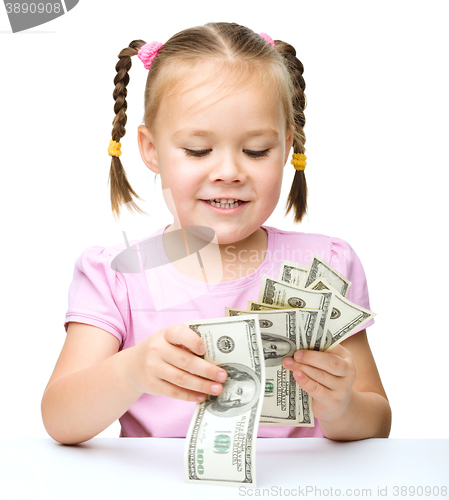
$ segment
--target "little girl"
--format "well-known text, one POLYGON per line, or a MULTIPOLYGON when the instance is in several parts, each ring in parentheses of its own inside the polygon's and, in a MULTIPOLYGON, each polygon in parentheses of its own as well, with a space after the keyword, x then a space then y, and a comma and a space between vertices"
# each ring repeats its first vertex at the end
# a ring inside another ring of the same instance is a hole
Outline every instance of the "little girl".
MULTIPOLYGON (((256 300, 263 274, 277 278, 283 259, 308 265, 314 252, 332 265, 352 282, 347 299, 369 310, 368 290, 362 264, 349 244, 339 238, 281 230, 264 225, 279 201, 284 169, 293 145, 293 165, 296 170, 286 208, 294 211, 294 222, 300 222, 306 210, 304 110, 305 106, 303 67, 291 45, 232 23, 211 23, 177 33, 165 45, 135 40, 119 54, 114 83, 115 115, 109 153, 113 157, 110 172, 112 209, 117 216, 122 203, 141 212, 131 197, 137 196, 129 184, 120 160, 120 140, 125 134, 127 89, 132 56, 137 56, 149 71, 145 91, 144 125, 138 126, 138 142, 142 160, 150 170, 160 175, 167 204, 175 219, 172 225, 162 228, 139 246, 87 247, 76 261, 65 325, 67 338, 42 399, 43 422, 50 436, 61 443, 74 444, 91 439, 119 418, 122 437, 185 437, 196 402, 221 393, 228 373, 201 358, 206 348, 197 334, 184 324, 187 320, 224 317, 226 308, 246 309, 248 300, 256 300), (171 236, 197 226, 197 240, 202 238, 201 228, 210 228, 215 238, 204 242, 211 251, 180 252, 171 236), (117 265, 121 258, 134 250, 139 273, 128 259, 129 269, 117 265)), ((325 437, 337 440, 353 440, 390 435, 391 410, 363 328, 328 352, 302 350, 283 360, 284 369, 292 370, 296 381, 313 399, 314 427, 259 426, 258 437, 325 437)))

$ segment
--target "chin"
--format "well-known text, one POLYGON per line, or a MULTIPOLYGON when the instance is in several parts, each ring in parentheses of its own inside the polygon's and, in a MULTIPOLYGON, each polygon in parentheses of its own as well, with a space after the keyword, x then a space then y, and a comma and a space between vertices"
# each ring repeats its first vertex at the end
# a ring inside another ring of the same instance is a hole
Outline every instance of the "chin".
POLYGON ((243 234, 241 227, 240 227, 234 231, 229 232, 229 229, 222 229, 224 231, 216 230, 216 239, 219 245, 231 245, 236 243, 249 237, 255 231, 249 232, 245 231, 243 234))

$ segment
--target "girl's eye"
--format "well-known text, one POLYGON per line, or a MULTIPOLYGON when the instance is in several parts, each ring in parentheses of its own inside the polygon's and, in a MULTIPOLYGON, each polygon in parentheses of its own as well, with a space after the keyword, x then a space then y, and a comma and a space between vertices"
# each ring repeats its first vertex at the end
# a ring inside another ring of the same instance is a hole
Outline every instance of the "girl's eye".
POLYGON ((187 156, 202 157, 207 155, 211 150, 212 149, 196 150, 185 149, 185 153, 187 156))
MULTIPOLYGON (((197 150, 192 150, 185 148, 185 153, 187 156, 196 157, 203 157, 210 153, 213 150, 209 149, 197 150)), ((262 151, 246 150, 246 149, 242 151, 248 156, 252 158, 256 158, 267 157, 269 149, 263 150, 262 151)))
POLYGON ((252 158, 257 158, 264 157, 268 156, 268 153, 269 149, 265 149, 267 150, 257 151, 247 150, 243 150, 245 154, 252 158))

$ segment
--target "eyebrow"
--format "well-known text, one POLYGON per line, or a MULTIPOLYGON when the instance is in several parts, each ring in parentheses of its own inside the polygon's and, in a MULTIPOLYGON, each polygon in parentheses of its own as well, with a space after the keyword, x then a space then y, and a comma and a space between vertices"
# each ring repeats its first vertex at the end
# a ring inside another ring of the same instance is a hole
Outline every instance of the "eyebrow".
MULTIPOLYGON (((171 138, 176 139, 184 137, 211 137, 215 136, 214 132, 206 130, 189 128, 186 128, 176 131, 171 138)), ((279 139, 279 133, 275 130, 271 128, 266 128, 262 129, 259 129, 247 131, 244 135, 248 138, 263 136, 266 136, 275 140, 279 139)))

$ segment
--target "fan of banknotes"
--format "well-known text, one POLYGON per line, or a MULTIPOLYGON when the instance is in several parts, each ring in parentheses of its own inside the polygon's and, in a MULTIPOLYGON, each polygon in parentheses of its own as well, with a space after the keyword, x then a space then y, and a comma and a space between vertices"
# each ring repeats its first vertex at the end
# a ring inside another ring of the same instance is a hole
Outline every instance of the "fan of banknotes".
POLYGON ((332 266, 314 254, 309 267, 283 260, 278 279, 263 274, 258 301, 249 301, 246 311, 225 307, 225 317, 184 323, 202 338, 206 346, 204 359, 225 369, 228 377, 219 396, 209 396, 204 402, 197 404, 186 439, 185 457, 186 477, 188 482, 212 484, 255 486, 255 449, 258 425, 314 426, 311 397, 298 386, 291 371, 284 368, 282 362, 284 357, 292 357, 297 349, 328 351, 374 317, 374 313, 345 299, 351 282, 332 266))

